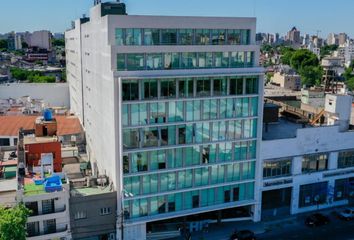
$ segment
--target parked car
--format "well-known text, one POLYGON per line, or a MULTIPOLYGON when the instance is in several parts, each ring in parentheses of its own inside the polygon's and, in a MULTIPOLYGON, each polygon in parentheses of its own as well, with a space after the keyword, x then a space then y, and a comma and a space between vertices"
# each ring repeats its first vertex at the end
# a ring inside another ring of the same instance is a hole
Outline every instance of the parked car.
POLYGON ((324 225, 328 224, 330 221, 328 217, 324 215, 319 213, 316 213, 309 216, 305 219, 305 224, 308 226, 312 227, 324 225))
POLYGON ((256 240, 254 232, 253 232, 249 230, 241 230, 236 232, 231 235, 230 240, 256 240))
POLYGON ((338 213, 339 217, 343 219, 348 220, 354 219, 354 208, 346 207, 348 208, 346 208, 338 213))

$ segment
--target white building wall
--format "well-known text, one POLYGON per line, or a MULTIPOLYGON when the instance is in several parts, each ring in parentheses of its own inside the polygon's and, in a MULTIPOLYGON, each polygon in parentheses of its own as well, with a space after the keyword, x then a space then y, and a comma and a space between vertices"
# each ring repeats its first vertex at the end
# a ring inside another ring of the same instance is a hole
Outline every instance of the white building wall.
POLYGON ((328 126, 326 127, 306 128, 297 130, 297 138, 274 140, 266 141, 262 141, 261 148, 261 157, 262 161, 271 159, 292 158, 292 176, 270 179, 263 179, 263 183, 260 187, 261 191, 266 191, 288 187, 292 187, 291 214, 295 214, 320 209, 346 204, 347 200, 333 202, 333 196, 328 195, 327 203, 317 206, 299 207, 299 201, 300 185, 323 182, 328 181, 328 189, 334 189, 335 180, 352 177, 354 172, 354 167, 350 168, 338 169, 338 152, 348 150, 354 149, 354 131, 341 132, 339 126, 328 126), (308 173, 302 173, 302 161, 304 154, 329 153, 327 171, 308 173), (284 182, 273 186, 264 186, 270 182, 284 182))
POLYGON ((52 47, 51 40, 51 32, 50 32, 46 30, 42 30, 40 31, 36 31, 31 34, 30 39, 30 46, 33 47, 38 47, 44 49, 48 49, 46 50, 51 51, 52 47))
POLYGON ((34 99, 42 99, 49 104, 50 107, 58 106, 62 106, 70 108, 69 83, 13 83, 11 84, 4 84, 0 85, 0 99, 5 99, 12 98, 16 99, 25 96, 29 96, 34 99))
POLYGON ((70 107, 71 112, 76 114, 79 118, 83 124, 83 119, 84 115, 83 110, 82 85, 81 47, 81 28, 80 19, 75 22, 75 28, 66 32, 65 33, 65 44, 66 60, 67 82, 69 83, 70 103, 70 107))
POLYGON ((45 240, 49 239, 62 238, 66 240, 70 240, 71 238, 69 206, 69 202, 70 192, 69 194, 70 187, 67 183, 63 185, 63 190, 59 192, 48 193, 26 196, 23 191, 19 191, 18 194, 17 201, 25 203, 28 202, 37 202, 38 210, 38 215, 28 217, 27 223, 35 222, 39 222, 39 231, 42 235, 26 238, 32 240, 45 240), (50 214, 42 214, 42 200, 50 200, 54 199, 55 212, 50 214), (57 232, 50 234, 44 234, 44 221, 55 219, 57 232))

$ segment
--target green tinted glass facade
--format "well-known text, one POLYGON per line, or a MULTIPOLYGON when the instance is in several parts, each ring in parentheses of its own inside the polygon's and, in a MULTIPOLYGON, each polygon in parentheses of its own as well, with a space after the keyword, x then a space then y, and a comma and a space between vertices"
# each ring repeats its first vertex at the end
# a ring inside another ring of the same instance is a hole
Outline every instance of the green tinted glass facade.
POLYGON ((117 54, 117 71, 157 70, 166 70, 189 69, 199 69, 222 68, 247 68, 254 67, 254 52, 176 52, 172 53, 149 53, 145 54, 141 53, 137 53, 117 54))
MULTIPOLYGON (((256 164, 259 93, 258 89, 259 81, 257 76, 219 76, 215 77, 163 78, 151 78, 122 80, 122 88, 124 92, 122 96, 123 157, 124 191, 128 193, 125 197, 124 207, 126 212, 126 218, 131 220, 197 208, 210 207, 224 204, 251 201, 254 197, 254 184, 256 164)), ((181 60, 187 67, 198 63, 193 54, 187 54, 181 60)), ((161 64, 160 55, 151 54, 151 67, 161 64)), ((223 65, 225 56, 221 53, 218 57, 218 64, 223 65)), ((187 30, 184 36, 187 42, 190 36, 187 30)), ((169 65, 173 63, 171 55, 169 65)))
POLYGON ((128 46, 145 45, 149 46, 150 45, 247 45, 251 44, 250 29, 153 29, 131 28, 117 28, 115 32, 115 40, 117 46, 127 45, 128 46))

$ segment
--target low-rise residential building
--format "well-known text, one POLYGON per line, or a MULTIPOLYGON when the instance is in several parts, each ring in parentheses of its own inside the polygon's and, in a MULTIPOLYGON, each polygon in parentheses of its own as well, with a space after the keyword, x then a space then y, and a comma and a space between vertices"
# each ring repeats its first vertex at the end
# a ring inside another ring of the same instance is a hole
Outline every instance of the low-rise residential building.
POLYGON ((294 70, 288 66, 281 66, 274 74, 274 75, 271 79, 271 83, 275 85, 279 86, 283 88, 298 91, 301 89, 301 79, 300 75, 297 74, 295 70, 294 70))
POLYGON ((110 239, 114 240, 116 235, 116 227, 117 211, 117 193, 109 186, 102 187, 100 186, 87 186, 83 187, 75 187, 71 190, 70 203, 70 218, 72 230, 72 237, 75 239, 90 239, 94 237, 97 239, 110 239))
POLYGON ((27 221, 26 229, 27 233, 27 239, 32 240, 61 239, 71 239, 69 208, 70 187, 67 179, 65 175, 62 171, 61 144, 57 136, 57 122, 49 112, 45 112, 43 119, 38 117, 35 122, 34 129, 26 130, 20 129, 19 133, 18 150, 18 181, 17 202, 22 203, 31 210, 31 214, 27 221))

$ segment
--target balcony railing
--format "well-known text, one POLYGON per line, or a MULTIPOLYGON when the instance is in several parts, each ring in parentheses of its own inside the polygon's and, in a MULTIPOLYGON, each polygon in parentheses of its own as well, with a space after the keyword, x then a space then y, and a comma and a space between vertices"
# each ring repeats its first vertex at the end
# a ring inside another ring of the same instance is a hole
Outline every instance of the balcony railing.
POLYGON ((66 205, 63 206, 63 207, 55 209, 52 210, 54 211, 50 211, 43 213, 43 211, 34 211, 34 210, 30 208, 28 209, 32 210, 32 214, 31 212, 30 217, 44 215, 52 214, 57 213, 65 212, 66 210, 66 205))
POLYGON ((27 237, 32 237, 46 235, 51 234, 60 233, 64 232, 68 230, 68 226, 66 225, 63 227, 56 227, 55 229, 51 229, 47 231, 41 231, 31 232, 29 233, 27 229, 27 237))

